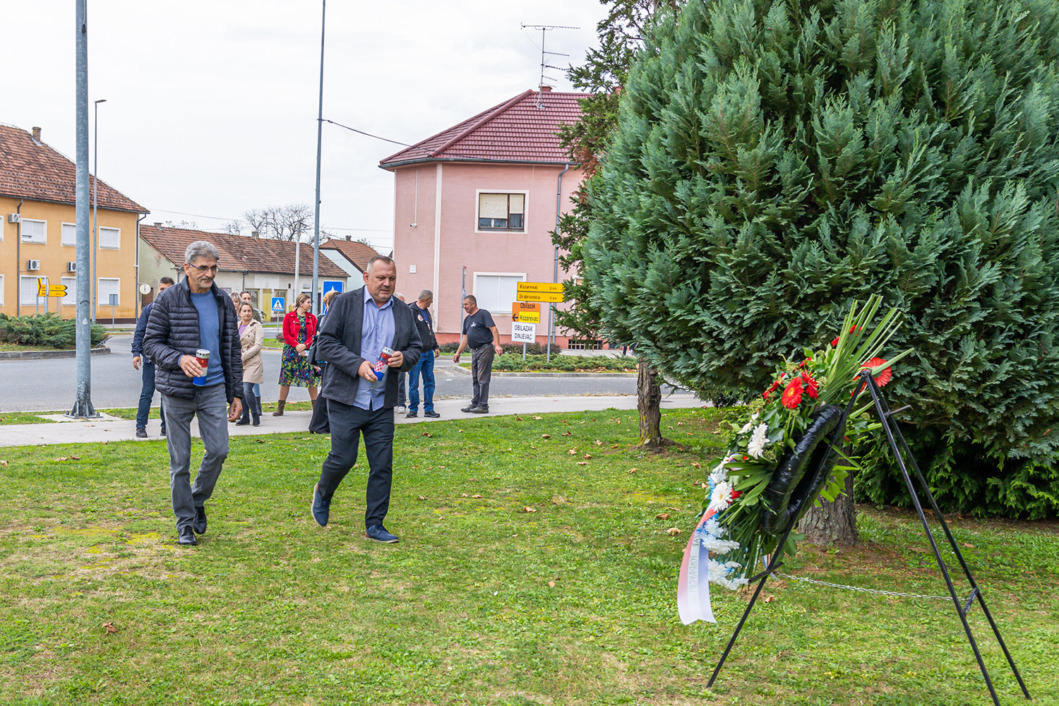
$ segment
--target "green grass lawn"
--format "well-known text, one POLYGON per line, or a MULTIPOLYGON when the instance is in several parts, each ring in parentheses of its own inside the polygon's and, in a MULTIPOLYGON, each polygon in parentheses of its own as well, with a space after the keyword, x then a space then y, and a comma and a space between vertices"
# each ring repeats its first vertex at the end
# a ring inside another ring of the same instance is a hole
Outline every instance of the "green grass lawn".
MULTIPOLYGON (((387 527, 402 538, 398 545, 374 545, 363 537, 364 468, 358 463, 335 496, 331 528, 318 528, 308 514, 311 492, 329 440, 304 434, 236 438, 209 511, 209 530, 195 549, 177 546, 169 500, 166 447, 159 441, 0 450, 0 703, 481 704, 986 704, 989 696, 951 603, 886 598, 781 580, 770 582, 713 690, 704 687, 744 607, 747 597, 718 589, 713 604, 720 623, 681 626, 675 610, 676 581, 681 555, 702 500, 702 482, 717 444, 719 411, 664 411, 665 431, 689 449, 645 455, 632 446, 637 429, 635 412, 611 411, 398 426, 394 487, 387 527)), ((1058 703, 1059 531, 1055 522, 1024 523, 956 518, 952 525, 1037 704, 1058 703)), ((850 550, 804 548, 788 566, 797 575, 892 590, 939 595, 945 591, 913 514, 861 506, 862 544, 850 550)), ((980 610, 969 616, 1003 703, 1023 701, 980 610)))

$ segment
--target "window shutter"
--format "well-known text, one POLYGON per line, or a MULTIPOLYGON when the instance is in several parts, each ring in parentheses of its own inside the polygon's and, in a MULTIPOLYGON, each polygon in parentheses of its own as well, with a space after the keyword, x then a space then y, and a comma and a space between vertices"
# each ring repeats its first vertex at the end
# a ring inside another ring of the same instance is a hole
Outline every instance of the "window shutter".
POLYGON ((484 194, 480 194, 479 217, 484 218, 507 219, 508 215, 508 194, 484 194))

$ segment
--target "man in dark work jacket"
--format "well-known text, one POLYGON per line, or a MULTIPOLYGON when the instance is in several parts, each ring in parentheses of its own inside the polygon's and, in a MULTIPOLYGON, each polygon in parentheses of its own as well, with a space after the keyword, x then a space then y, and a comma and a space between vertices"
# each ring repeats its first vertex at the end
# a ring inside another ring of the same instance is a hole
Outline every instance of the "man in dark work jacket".
POLYGON ((382 525, 388 510, 392 476, 394 425, 394 408, 397 404, 399 372, 410 370, 419 359, 421 344, 411 310, 393 297, 396 281, 396 267, 392 259, 378 255, 371 259, 364 273, 365 287, 338 296, 331 306, 317 337, 318 356, 329 363, 324 368, 321 395, 326 401, 331 435, 331 450, 323 464, 319 481, 313 490, 312 515, 319 526, 326 526, 329 520, 330 504, 336 489, 357 459, 359 436, 363 435, 369 466, 365 515, 366 536, 372 540, 391 543, 399 540, 382 525), (376 364, 384 346, 394 350, 388 365, 376 364), (384 373, 380 379, 375 372, 384 373))
POLYGON ((228 421, 234 421, 241 414, 242 382, 241 348, 237 330, 235 309, 229 297, 214 284, 219 254, 215 246, 206 241, 195 241, 185 251, 185 279, 161 293, 156 300, 148 321, 143 343, 144 353, 156 364, 156 387, 163 396, 166 419, 173 510, 177 518, 178 542, 184 545, 196 545, 195 534, 204 534, 208 528, 204 504, 211 496, 228 452, 228 421), (205 451, 194 485, 190 485, 190 422, 196 416, 205 451), (195 355, 198 348, 211 351, 207 368, 200 366, 195 355), (193 378, 203 377, 203 384, 194 384, 193 378))

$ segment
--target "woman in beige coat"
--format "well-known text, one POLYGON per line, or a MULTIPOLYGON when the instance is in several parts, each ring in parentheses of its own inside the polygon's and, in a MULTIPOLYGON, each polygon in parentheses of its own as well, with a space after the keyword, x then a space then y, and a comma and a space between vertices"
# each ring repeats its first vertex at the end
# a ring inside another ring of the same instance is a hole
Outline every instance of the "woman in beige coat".
POLYGON ((248 303, 242 303, 239 308, 239 332, 242 355, 243 377, 243 413, 237 425, 249 425, 251 416, 254 427, 260 425, 261 405, 259 394, 255 394, 254 388, 260 389, 260 385, 263 381, 263 365, 261 352, 264 336, 262 325, 253 319, 253 306, 248 303))

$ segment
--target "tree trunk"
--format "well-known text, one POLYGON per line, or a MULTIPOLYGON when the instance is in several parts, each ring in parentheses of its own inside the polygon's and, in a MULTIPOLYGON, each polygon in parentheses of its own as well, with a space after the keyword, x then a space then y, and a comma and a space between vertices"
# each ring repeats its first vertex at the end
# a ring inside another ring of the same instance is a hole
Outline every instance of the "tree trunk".
POLYGON ((811 506, 801 519, 796 530, 804 534, 806 540, 817 545, 837 544, 844 546, 853 546, 858 538, 855 507, 853 501, 853 477, 851 473, 846 479, 845 492, 832 502, 820 499, 820 507, 811 506))
POLYGON ((657 372, 648 365, 642 357, 638 360, 637 403, 639 415, 640 446, 647 448, 660 448, 673 442, 663 438, 660 430, 661 422, 660 402, 661 398, 661 393, 657 378, 657 372))

